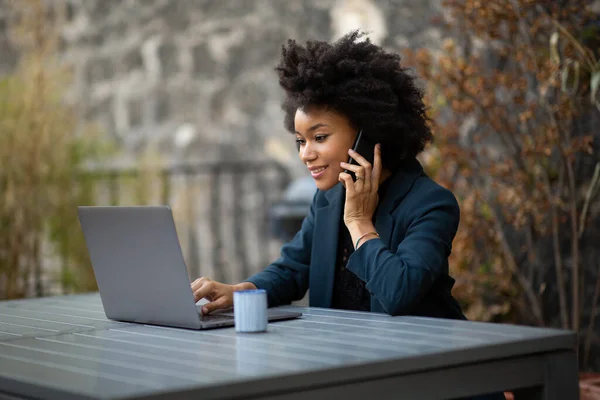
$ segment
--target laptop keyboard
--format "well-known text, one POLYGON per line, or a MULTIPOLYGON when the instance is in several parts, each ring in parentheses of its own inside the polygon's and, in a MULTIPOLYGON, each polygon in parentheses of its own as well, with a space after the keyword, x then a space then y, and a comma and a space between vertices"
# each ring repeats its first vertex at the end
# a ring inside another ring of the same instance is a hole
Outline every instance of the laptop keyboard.
POLYGON ((214 314, 202 315, 201 313, 201 321, 206 322, 214 321, 233 320, 234 318, 233 316, 227 315, 214 314))
POLYGON ((201 311, 201 306, 197 306, 198 313, 200 314, 201 320, 202 321, 218 321, 229 320, 233 320, 234 318, 233 314, 226 313, 222 313, 212 314, 203 315, 201 311))

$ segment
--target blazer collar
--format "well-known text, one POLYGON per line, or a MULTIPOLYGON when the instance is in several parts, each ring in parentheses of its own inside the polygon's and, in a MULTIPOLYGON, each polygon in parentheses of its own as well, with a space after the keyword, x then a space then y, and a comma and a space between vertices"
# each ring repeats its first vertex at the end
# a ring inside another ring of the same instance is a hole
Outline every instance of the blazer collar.
POLYGON ((345 189, 342 183, 338 183, 332 188, 325 192, 325 196, 326 202, 321 206, 334 206, 344 198, 344 194, 345 189))
POLYGON ((417 177, 423 175, 423 168, 417 159, 410 159, 403 166, 390 177, 391 181, 389 183, 388 188, 377 210, 377 215, 382 214, 389 214, 395 210, 412 187, 417 177))

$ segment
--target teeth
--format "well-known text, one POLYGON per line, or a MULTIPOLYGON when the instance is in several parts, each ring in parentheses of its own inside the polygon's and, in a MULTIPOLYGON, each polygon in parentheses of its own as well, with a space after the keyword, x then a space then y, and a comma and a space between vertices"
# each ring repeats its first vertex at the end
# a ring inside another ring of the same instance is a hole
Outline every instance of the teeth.
POLYGON ((311 171, 313 172, 311 173, 315 173, 314 174, 322 172, 325 168, 325 167, 321 168, 311 171))

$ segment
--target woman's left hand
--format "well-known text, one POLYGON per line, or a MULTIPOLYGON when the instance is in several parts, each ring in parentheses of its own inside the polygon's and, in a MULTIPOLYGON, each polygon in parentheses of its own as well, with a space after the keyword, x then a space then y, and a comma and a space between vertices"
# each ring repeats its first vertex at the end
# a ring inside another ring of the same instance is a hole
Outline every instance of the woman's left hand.
POLYGON ((374 162, 372 166, 364 157, 350 149, 349 153, 352 158, 357 161, 360 165, 349 164, 344 162, 340 164, 342 168, 355 172, 356 181, 353 180, 350 174, 343 172, 339 174, 339 179, 344 185, 346 189, 346 196, 344 212, 344 223, 350 229, 351 225, 355 224, 359 225, 364 223, 371 224, 373 215, 378 203, 378 194, 379 182, 382 171, 380 149, 380 145, 376 144, 374 152, 374 162))

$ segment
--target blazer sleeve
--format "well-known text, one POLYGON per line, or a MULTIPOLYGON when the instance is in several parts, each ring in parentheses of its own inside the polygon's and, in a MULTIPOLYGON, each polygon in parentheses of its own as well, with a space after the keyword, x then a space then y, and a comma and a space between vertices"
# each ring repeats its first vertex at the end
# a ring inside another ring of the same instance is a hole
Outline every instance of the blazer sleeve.
POLYGON ((451 250, 452 241, 458 228, 460 213, 458 204, 453 194, 445 188, 435 187, 424 195, 404 206, 408 209, 407 230, 404 238, 394 252, 386 248, 381 239, 373 239, 366 242, 357 249, 348 260, 347 268, 365 282, 367 290, 377 299, 387 313, 391 315, 407 315, 429 290, 435 281, 445 270, 446 262, 451 250))
POLYGON ((295 300, 301 300, 305 295, 309 285, 309 273, 314 223, 314 212, 318 190, 314 197, 308 214, 304 219, 300 230, 291 241, 283 245, 281 251, 281 256, 262 271, 245 280, 254 284, 258 289, 266 289, 269 307, 288 304, 295 300))

